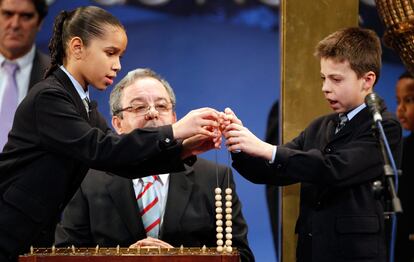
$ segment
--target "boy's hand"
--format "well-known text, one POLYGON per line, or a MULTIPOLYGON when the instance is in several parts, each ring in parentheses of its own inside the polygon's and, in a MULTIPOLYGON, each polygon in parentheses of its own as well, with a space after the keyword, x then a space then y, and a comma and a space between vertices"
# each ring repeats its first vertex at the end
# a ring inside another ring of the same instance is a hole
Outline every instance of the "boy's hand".
POLYGON ((235 114, 230 108, 226 108, 224 111, 219 113, 220 119, 220 130, 223 132, 227 126, 231 124, 231 123, 235 123, 239 125, 243 126, 242 122, 235 114))
POLYGON ((235 123, 232 123, 226 127, 223 133, 226 139, 226 145, 229 151, 234 152, 241 151, 250 155, 254 157, 260 157, 270 161, 272 160, 273 148, 274 146, 263 141, 258 138, 245 127, 235 123))

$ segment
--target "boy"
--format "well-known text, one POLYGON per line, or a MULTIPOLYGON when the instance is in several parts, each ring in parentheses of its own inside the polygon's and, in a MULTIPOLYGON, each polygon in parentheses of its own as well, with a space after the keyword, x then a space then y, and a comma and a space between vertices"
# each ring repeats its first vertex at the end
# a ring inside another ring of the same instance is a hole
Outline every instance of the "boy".
POLYGON ((409 235, 414 235, 414 210, 413 206, 414 202, 414 197, 412 193, 412 189, 414 185, 414 167, 412 159, 414 152, 414 78, 410 73, 406 72, 400 76, 396 86, 397 109, 396 114, 402 126, 405 130, 411 131, 410 135, 404 138, 403 146, 402 165, 401 163, 402 175, 399 181, 399 189, 398 193, 403 207, 403 212, 398 218, 397 231, 396 254, 395 261, 397 262, 414 261, 414 254, 412 251, 414 248, 414 241, 409 239, 409 235))
MULTIPOLYGON (((384 234, 384 221, 383 210, 380 200, 376 198, 372 190, 372 182, 381 179, 383 175, 383 162, 378 141, 372 130, 372 116, 364 102, 364 98, 371 92, 379 76, 381 64, 381 48, 379 39, 373 31, 359 28, 346 28, 330 35, 317 44, 315 55, 320 59, 322 86, 322 91, 334 113, 317 118, 297 137, 287 144, 276 146, 261 141, 246 128, 229 108, 225 112, 231 121, 224 130, 228 150, 239 153, 232 154, 234 168, 247 179, 255 183, 284 185, 301 182, 301 195, 300 212, 296 227, 298 236, 297 261, 331 262, 349 261, 386 262, 386 246, 384 234)), ((395 158, 399 159, 401 144, 401 128, 397 120, 384 109, 382 113, 383 125, 395 158)))

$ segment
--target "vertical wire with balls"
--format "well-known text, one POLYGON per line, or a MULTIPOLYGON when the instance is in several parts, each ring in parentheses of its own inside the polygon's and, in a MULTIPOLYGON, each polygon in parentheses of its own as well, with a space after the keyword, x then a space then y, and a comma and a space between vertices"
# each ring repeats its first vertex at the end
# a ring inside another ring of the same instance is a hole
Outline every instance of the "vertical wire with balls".
MULTIPOLYGON (((226 177, 227 175, 227 187, 225 190, 225 230, 223 230, 223 211, 222 194, 222 190, 219 186, 218 172, 217 149, 215 153, 216 167, 216 178, 217 186, 215 189, 215 196, 216 218, 216 222, 217 252, 224 252, 231 253, 233 249, 232 248, 232 190, 230 187, 230 167, 227 168, 226 177), (224 235, 223 234, 225 231, 225 243, 223 239, 224 235)), ((228 157, 230 162, 230 153, 228 153, 228 157)))

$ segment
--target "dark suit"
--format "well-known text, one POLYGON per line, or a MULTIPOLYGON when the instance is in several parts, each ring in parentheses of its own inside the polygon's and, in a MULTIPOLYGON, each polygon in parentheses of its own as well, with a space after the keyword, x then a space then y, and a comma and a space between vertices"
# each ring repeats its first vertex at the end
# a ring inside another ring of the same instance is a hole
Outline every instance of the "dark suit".
MULTIPOLYGON (((279 202, 280 200, 279 195, 280 193, 279 186, 271 184, 266 184, 266 197, 271 227, 275 253, 276 253, 276 258, 280 257, 280 253, 279 246, 281 244, 279 241, 280 232, 279 228, 280 222, 280 215, 279 211, 280 207, 279 202)), ((278 144, 279 138, 279 101, 275 101, 272 106, 267 119, 266 133, 265 138, 265 142, 272 144, 278 144)))
MULTIPOLYGON (((31 69, 28 91, 37 83, 43 80, 46 71, 50 64, 50 57, 36 48, 35 55, 33 60, 32 71, 31 69)), ((32 242, 33 246, 52 246, 54 237, 53 236, 55 226, 51 224, 48 228, 44 228, 41 233, 37 238, 37 239, 32 242)))
MULTIPOLYGON (((266 183, 278 185, 284 185, 301 182, 300 214, 296 226, 298 236, 297 261, 332 262, 352 261, 377 262, 386 262, 386 249, 384 233, 384 220, 382 203, 372 193, 372 182, 383 178, 383 162, 378 143, 371 130, 372 118, 366 107, 350 121, 335 136, 334 131, 337 121, 337 114, 328 115, 317 119, 297 137, 289 143, 278 147, 274 164, 269 164, 266 160, 250 157, 242 153, 233 155, 233 165, 243 176, 255 183, 266 183)), ((392 150, 396 159, 400 159, 401 141, 401 128, 397 120, 388 112, 383 112, 383 124, 392 150)))
POLYGON ((414 187, 414 164, 413 160, 414 152, 414 133, 412 132, 408 137, 404 138, 402 163, 401 165, 402 175, 399 180, 399 189, 398 193, 403 209, 403 213, 398 215, 397 226, 397 236, 395 248, 395 262, 414 262, 414 240, 409 240, 409 234, 414 235, 414 195, 413 191, 414 187))
POLYGON ((109 130, 103 118, 94 107, 88 116, 83 103, 67 75, 58 68, 51 76, 35 85, 17 109, 14 123, 9 135, 9 140, 0 156, 0 255, 15 259, 16 255, 26 250, 39 236, 42 230, 56 223, 59 215, 78 188, 89 168, 94 168, 114 172, 119 175, 130 177, 142 176, 149 173, 184 170, 184 165, 180 158, 182 145, 173 139, 171 125, 158 128, 135 130, 128 135, 118 136, 109 130))
MULTIPOLYGON (((139 240, 147 237, 140 217, 133 187, 131 180, 94 170, 91 170, 82 183, 80 188, 63 213, 63 217, 56 230, 56 244, 60 246, 97 246, 95 245, 114 247, 118 245, 127 247, 139 240)), ((192 168, 188 166, 184 172, 174 173, 170 175, 168 194, 162 226, 159 238, 176 247, 182 246, 189 247, 216 246, 215 206, 214 189, 217 185, 216 174, 216 165, 206 160, 199 158, 192 168)), ((247 227, 241 211, 241 204, 234 189, 233 200, 233 245, 240 250, 242 261, 254 261, 253 255, 248 245, 247 238, 247 227)), ((219 186, 224 189, 227 185, 227 168, 220 165, 218 171, 219 186)), ((235 186, 231 175, 231 189, 235 186)))
POLYGON ((37 83, 42 80, 46 71, 50 64, 50 57, 42 52, 40 50, 36 49, 31 72, 30 76, 29 85, 29 89, 35 85, 37 83))

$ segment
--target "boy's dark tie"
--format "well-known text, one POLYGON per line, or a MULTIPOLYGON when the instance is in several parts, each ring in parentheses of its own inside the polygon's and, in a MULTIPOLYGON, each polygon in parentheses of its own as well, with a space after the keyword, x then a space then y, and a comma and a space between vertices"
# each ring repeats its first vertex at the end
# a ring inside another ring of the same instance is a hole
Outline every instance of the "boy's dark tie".
POLYGON ((347 115, 343 113, 340 113, 339 116, 339 121, 337 126, 335 130, 335 134, 337 134, 346 124, 348 120, 347 115))

